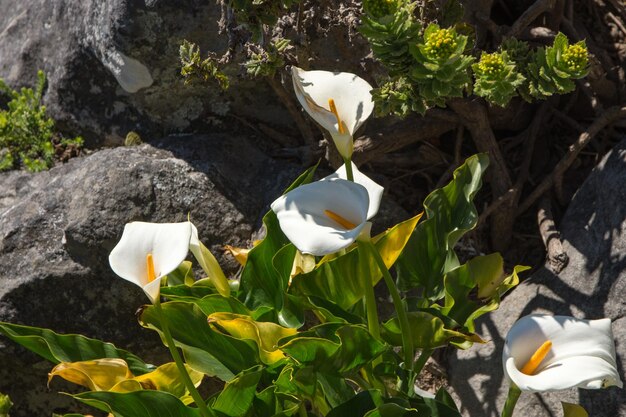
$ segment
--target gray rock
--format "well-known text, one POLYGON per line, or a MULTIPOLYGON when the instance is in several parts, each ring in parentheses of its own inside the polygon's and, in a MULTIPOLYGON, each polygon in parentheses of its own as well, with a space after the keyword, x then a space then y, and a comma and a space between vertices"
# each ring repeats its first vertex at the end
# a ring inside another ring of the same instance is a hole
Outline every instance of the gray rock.
MULTIPOLYGON (((291 164, 275 162, 256 149, 246 138, 213 135, 170 138, 155 142, 164 149, 146 145, 105 150, 69 162, 46 172, 34 174, 15 172, 0 174, 0 321, 50 328, 62 333, 80 333, 113 343, 136 353, 154 363, 163 363, 165 351, 157 337, 137 324, 134 315, 136 309, 147 301, 140 288, 116 277, 108 267, 108 254, 120 237, 125 223, 134 220, 158 222, 185 221, 189 214, 199 230, 200 238, 232 272, 236 267, 233 261, 222 256, 221 244, 245 246, 259 222, 259 216, 271 201, 299 174, 300 168, 291 164)), ((16 406, 12 416, 50 415, 53 410, 66 410, 70 400, 56 391, 69 389, 55 381, 50 391, 45 388, 46 374, 52 367, 49 363, 26 352, 14 343, 3 338, 0 342, 0 392, 10 395, 16 406)))
MULTIPOLYGON (((147 136, 162 136, 164 132, 187 132, 202 126, 205 131, 229 113, 250 122, 268 124, 284 133, 297 132, 289 114, 267 83, 262 79, 250 80, 241 76, 244 70, 237 64, 228 65, 225 70, 231 77, 231 88, 224 92, 214 83, 186 86, 180 74, 179 46, 184 38, 197 43, 203 52, 210 51, 221 54, 227 50, 229 36, 217 33, 221 10, 217 2, 194 0, 97 1, 93 0, 23 0, 0 2, 0 77, 14 87, 34 85, 37 70, 42 69, 48 76, 48 87, 44 100, 50 113, 62 130, 84 135, 88 147, 121 144, 128 131, 138 131, 147 136)), ((315 37, 309 53, 316 58, 311 63, 315 68, 336 69, 358 68, 360 57, 367 56, 368 46, 360 37, 345 36, 348 29, 324 16, 314 15, 313 9, 307 13, 320 34, 315 37)), ((341 21, 355 21, 353 8, 343 7, 332 17, 341 21)), ((302 57, 302 65, 308 65, 308 57, 302 57)))
MULTIPOLYGON (((501 359, 504 337, 514 322, 523 316, 533 313, 561 314, 590 319, 607 317, 612 319, 620 373, 624 379, 624 362, 626 358, 626 256, 626 139, 611 151, 594 170, 574 197, 560 226, 564 249, 570 257, 569 264, 559 275, 555 275, 545 266, 506 297, 499 310, 478 321, 477 330, 489 343, 482 346, 476 345, 468 351, 453 352, 449 358, 449 372, 452 386, 463 406, 464 416, 498 416, 506 398, 508 383, 504 380, 501 359)), ((560 401, 582 404, 592 417, 626 416, 626 397, 622 389, 612 387, 605 390, 572 389, 556 393, 522 394, 517 406, 515 415, 541 417, 562 415, 560 401)))

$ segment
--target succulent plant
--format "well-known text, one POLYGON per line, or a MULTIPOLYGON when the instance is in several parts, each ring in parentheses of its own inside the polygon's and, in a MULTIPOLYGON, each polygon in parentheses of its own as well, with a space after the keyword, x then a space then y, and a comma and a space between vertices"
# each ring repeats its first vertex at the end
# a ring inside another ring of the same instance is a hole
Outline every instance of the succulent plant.
POLYGON ((377 116, 384 116, 390 114, 404 118, 412 112, 416 112, 423 115, 427 108, 425 101, 420 96, 415 84, 410 82, 406 77, 400 76, 387 82, 380 87, 372 90, 372 97, 376 105, 375 110, 377 116))
POLYGON ((426 29, 423 36, 423 40, 409 46, 409 50, 414 58, 414 64, 409 74, 412 80, 418 85, 421 96, 431 105, 444 106, 447 98, 452 97, 462 97, 464 89, 470 84, 471 79, 468 69, 474 60, 473 56, 465 55, 464 51, 467 44, 468 37, 457 33, 453 28, 441 28, 435 24, 430 24, 426 29))
POLYGON ((474 93, 479 96, 486 98, 489 102, 497 105, 503 107, 509 102, 511 98, 517 95, 516 89, 522 85, 525 79, 523 75, 519 73, 514 62, 509 57, 506 51, 490 53, 483 53, 478 63, 472 65, 475 79, 474 88, 474 93))
POLYGON ((398 5, 398 0, 363 0, 363 10, 369 15, 377 19, 382 17, 388 15, 394 14, 397 9, 398 5))
POLYGON ((581 78, 587 74, 589 58, 586 45, 583 40, 570 46, 566 36, 560 33, 556 36, 552 47, 539 48, 530 55, 526 76, 528 80, 527 88, 522 91, 524 97, 528 100, 532 98, 539 99, 544 99, 553 94, 563 94, 575 90, 575 84, 573 80, 581 78))
POLYGON ((376 2, 372 1, 364 3, 364 8, 367 14, 363 16, 360 31, 367 39, 371 45, 374 56, 384 64, 392 75, 406 74, 412 66, 414 61, 409 51, 409 45, 416 43, 420 37, 421 26, 415 19, 413 14, 416 4, 403 1, 402 0, 395 2, 394 8, 385 0, 380 0, 376 2), (380 15, 388 10, 393 10, 392 14, 380 15), (373 9, 373 12, 367 11, 373 9))

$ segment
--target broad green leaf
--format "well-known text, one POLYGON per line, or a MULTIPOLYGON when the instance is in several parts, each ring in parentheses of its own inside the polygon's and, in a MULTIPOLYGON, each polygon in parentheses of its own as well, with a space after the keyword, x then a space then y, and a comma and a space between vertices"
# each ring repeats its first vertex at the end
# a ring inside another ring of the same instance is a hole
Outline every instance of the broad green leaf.
POLYGON ((415 417, 430 416, 430 414, 418 413, 418 410, 414 408, 406 408, 398 404, 392 403, 387 403, 379 406, 377 408, 366 413, 364 417, 415 417))
POLYGON ((12 340, 51 362, 55 364, 62 362, 73 362, 106 358, 120 358, 125 360, 133 374, 140 375, 151 371, 155 367, 145 363, 137 356, 127 351, 117 348, 112 344, 80 335, 70 334, 64 335, 55 333, 52 330, 0 322, 0 332, 12 340))
POLYGON ((211 408, 233 417, 245 415, 245 414, 251 406, 256 394, 256 389, 262 374, 262 369, 260 366, 245 371, 226 384, 225 388, 216 399, 211 408))
POLYGON ((256 394, 253 400, 254 417, 286 417, 294 415, 300 410, 300 400, 294 396, 278 392, 276 384, 271 386, 256 394))
POLYGON ((192 263, 189 261, 183 261, 174 271, 170 272, 167 276, 167 286, 170 287, 180 285, 193 285, 194 281, 194 276, 192 267, 192 263))
POLYGON ((321 372, 333 375, 348 373, 357 369, 369 362, 379 355, 386 349, 385 345, 371 336, 364 326, 335 323, 329 323, 316 326, 305 332, 301 332, 294 336, 283 341, 280 349, 301 364, 310 365, 321 372))
MULTIPOLYGON (((424 311, 408 312, 408 318, 414 346, 421 349, 431 349, 445 346, 452 341, 461 342, 465 341, 478 342, 482 342, 482 340, 477 334, 467 334, 457 330, 446 328, 444 321, 440 318, 434 315, 424 311)), ((397 318, 394 318, 383 324, 381 331, 381 335, 384 340, 394 346, 402 346, 402 333, 397 318)))
POLYGON ((399 280, 402 287, 408 289, 419 287, 424 288, 424 296, 434 300, 443 297, 443 278, 445 273, 458 266, 459 262, 453 247, 465 233, 475 227, 478 215, 472 201, 474 196, 481 186, 481 178, 488 165, 488 158, 486 154, 479 154, 468 158, 462 166, 455 170, 453 180, 443 188, 434 191, 424 200, 424 208, 427 218, 416 227, 396 265, 399 280))
MULTIPOLYGON (((278 313, 283 308, 284 294, 287 284, 273 265, 273 258, 283 246, 290 243, 281 230, 275 213, 271 210, 262 218, 266 231, 266 237, 257 245, 249 251, 247 261, 241 275, 241 293, 247 307, 254 310, 263 306, 273 307, 278 313)), ((286 192, 300 185, 312 181, 317 165, 305 171, 286 191, 286 192)))
POLYGON ((205 282, 197 281, 192 285, 181 285, 161 287, 161 295, 170 300, 177 300, 181 299, 186 300, 194 298, 202 298, 206 296, 215 294, 215 287, 204 285, 205 282))
POLYGON ((293 365, 287 365, 282 370, 275 382, 277 389, 277 393, 292 395, 299 398, 309 400, 317 411, 323 415, 325 415, 330 411, 331 407, 327 401, 322 387, 318 378, 320 374, 310 366, 296 367, 293 365))
POLYGON ((200 414, 196 408, 187 407, 182 401, 171 394, 164 392, 152 390, 146 390, 127 393, 118 393, 102 391, 98 392, 89 392, 73 395, 74 398, 84 403, 109 413, 113 413, 117 417, 163 417, 167 416, 186 417, 199 417, 200 414))
POLYGON ((383 397, 379 390, 369 390, 367 391, 363 391, 357 394, 352 398, 334 408, 328 413, 326 417, 362 417, 369 411, 383 404, 383 397))
POLYGON ((564 417, 588 417, 588 413, 587 412, 581 405, 564 402, 562 402, 564 417))
MULTIPOLYGON (((197 371, 202 372, 210 376, 216 376, 225 381, 229 381, 242 371, 250 368, 260 363, 256 346, 253 342, 240 340, 212 330, 207 321, 207 315, 193 302, 173 301, 162 304, 162 309, 176 344, 183 352, 188 365, 197 371)), ((161 334, 161 325, 158 314, 153 306, 149 306, 142 311, 139 319, 142 326, 156 330, 161 334)))
POLYGON ((519 283, 518 274, 529 267, 515 266, 512 275, 506 276, 503 269, 503 262, 501 256, 496 253, 489 255, 476 257, 465 264, 448 272, 444 279, 445 298, 441 313, 463 326, 469 332, 474 332, 474 320, 484 314, 498 308, 502 296, 509 290, 519 283), (482 294, 489 298, 477 298, 471 295, 476 287, 478 287, 478 295, 482 294))
MULTIPOLYGON (((382 277, 375 260, 361 250, 361 248, 355 245, 344 255, 332 255, 324 257, 312 272, 295 276, 292 281, 291 290, 296 294, 316 297, 328 300, 345 310, 363 298, 365 291, 362 283, 364 274, 374 286, 382 277)), ((373 238, 376 247, 388 268, 392 266, 404 248, 420 218, 420 214, 393 227, 373 238)))
POLYGON ((251 317, 237 314, 220 312, 212 314, 208 317, 209 324, 217 330, 224 332, 237 339, 245 339, 253 341, 259 347, 259 355, 263 363, 270 365, 284 358, 284 353, 279 349, 278 344, 279 340, 297 334, 296 330, 291 328, 287 328, 271 322, 260 322, 254 321, 251 317))

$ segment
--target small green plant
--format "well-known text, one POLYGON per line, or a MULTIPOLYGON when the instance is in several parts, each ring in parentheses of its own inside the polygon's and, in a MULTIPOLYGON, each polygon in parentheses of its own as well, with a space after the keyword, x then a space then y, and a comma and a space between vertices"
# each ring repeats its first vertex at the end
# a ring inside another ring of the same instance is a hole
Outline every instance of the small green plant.
POLYGON ((479 62, 472 66, 475 78, 474 93, 479 96, 486 98, 490 102, 503 107, 517 94, 516 89, 523 84, 525 77, 518 72, 515 63, 509 58, 507 53, 504 51, 499 53, 483 53, 479 62))
POLYGON ((545 48, 539 48, 530 55, 530 61, 527 67, 527 75, 528 81, 525 98, 544 99, 554 94, 564 94, 572 91, 576 88, 573 80, 586 76, 588 69, 588 52, 584 40, 570 46, 567 37, 560 32, 556 37, 552 46, 545 48))
POLYGON ((206 82, 210 80, 216 80, 223 91, 229 88, 229 77, 219 70, 216 59, 212 56, 202 59, 198 45, 188 41, 184 40, 180 47, 179 53, 181 62, 181 74, 185 79, 185 83, 189 83, 195 80, 198 80, 206 82))
POLYGON ((0 171, 20 168, 22 166, 28 170, 36 172, 50 168, 53 164, 55 155, 64 154, 67 149, 80 149, 83 144, 83 140, 80 136, 73 139, 63 138, 54 131, 54 122, 46 113, 46 107, 41 102, 46 80, 44 73, 39 71, 36 89, 22 88, 19 92, 10 88, 4 81, 0 79, 0 92, 8 95, 11 99, 6 110, 0 110, 0 171))
POLYGON ((273 76, 275 72, 285 64, 281 54, 289 48, 290 43, 290 39, 278 38, 270 43, 267 48, 257 47, 256 52, 252 52, 249 60, 244 63, 248 73, 253 76, 273 76))

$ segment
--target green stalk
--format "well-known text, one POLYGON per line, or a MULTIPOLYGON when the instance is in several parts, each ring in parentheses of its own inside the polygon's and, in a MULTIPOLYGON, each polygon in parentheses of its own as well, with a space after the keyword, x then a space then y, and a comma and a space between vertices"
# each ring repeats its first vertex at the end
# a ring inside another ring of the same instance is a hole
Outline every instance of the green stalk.
POLYGON ((185 385, 187 388, 199 410, 202 417, 212 417, 212 416, 204 401, 194 385, 188 373, 171 335, 167 321, 161 306, 159 297, 157 297, 154 303, 154 306, 158 314, 162 329, 161 329, 165 338, 166 343, 174 360, 185 385))
POLYGON ((507 398, 502 412, 501 417, 512 417, 514 409, 521 393, 521 391, 516 385, 511 382, 511 385, 509 389, 507 398))
MULTIPOLYGON (((380 254, 370 239, 369 241, 359 242, 362 246, 367 248, 376 262, 391 295, 401 329, 405 368, 409 373, 409 381, 413 380, 412 376, 413 370, 414 348, 407 312, 401 298, 400 294, 396 285, 380 254)), ((414 392, 410 386, 406 388, 410 390, 409 393, 414 392)))
POLYGON ((303 402, 301 402, 299 408, 299 416, 302 417, 308 417, 308 412, 307 414, 305 403, 303 402))
POLYGON ((351 160, 351 158, 347 158, 345 157, 343 158, 346 169, 346 172, 347 180, 352 181, 354 181, 352 165, 351 160))

